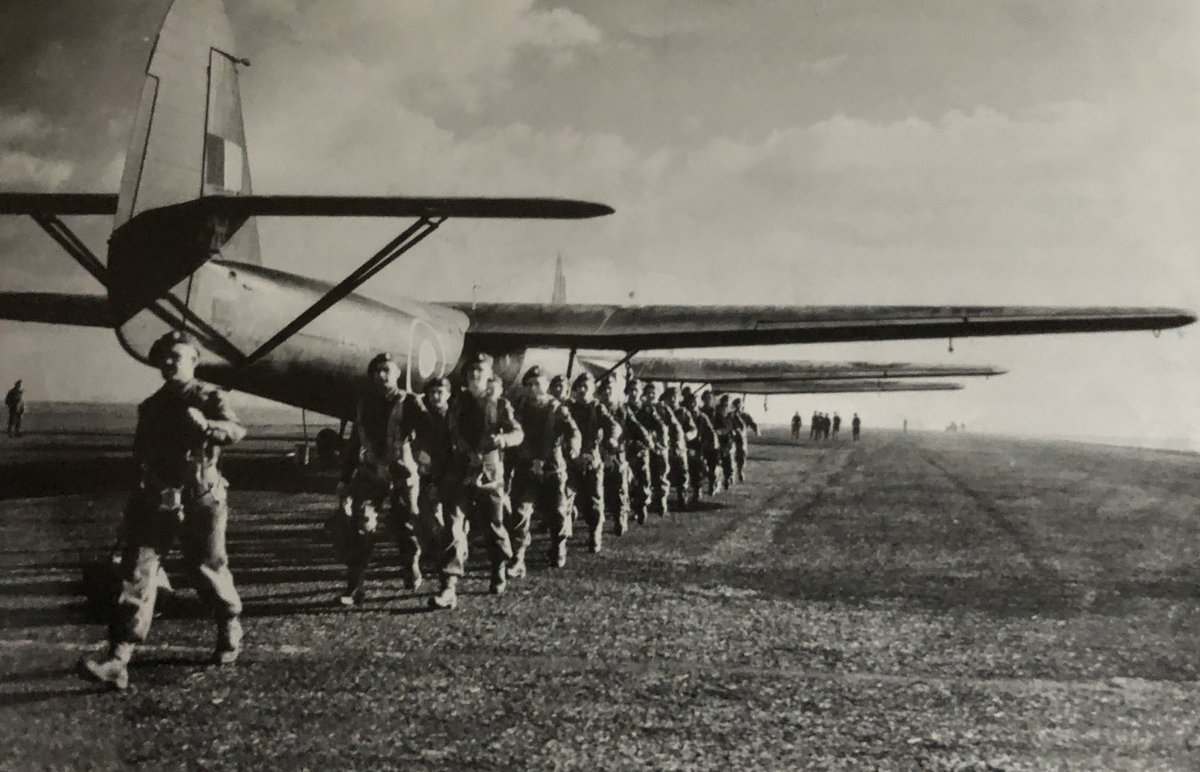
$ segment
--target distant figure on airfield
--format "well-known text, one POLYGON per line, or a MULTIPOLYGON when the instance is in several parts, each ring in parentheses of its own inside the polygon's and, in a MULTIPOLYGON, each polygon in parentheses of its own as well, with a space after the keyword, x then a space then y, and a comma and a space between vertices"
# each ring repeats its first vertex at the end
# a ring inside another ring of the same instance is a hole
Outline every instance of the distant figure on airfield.
POLYGON ((819 429, 820 413, 815 410, 811 417, 810 426, 810 440, 814 440, 818 438, 819 429))
POLYGON ((860 436, 861 421, 856 412, 853 416, 851 424, 852 430, 852 437, 853 441, 858 441, 860 436))
POLYGON ((240 441, 246 433, 220 390, 193 377, 200 353, 188 334, 174 331, 159 338, 151 348, 149 360, 160 368, 165 384, 139 406, 133 453, 140 469, 140 480, 131 494, 124 513, 124 549, 120 570, 123 585, 110 626, 107 653, 83 657, 80 664, 83 675, 122 690, 128 686, 127 667, 136 644, 145 640, 153 618, 161 556, 178 538, 199 595, 216 619, 217 637, 214 661, 220 665, 235 662, 241 649, 242 629, 239 620, 242 606, 228 567, 225 541, 227 483, 217 468, 221 447, 240 441))
POLYGON ((22 433, 21 428, 22 418, 25 411, 24 395, 21 380, 17 380, 12 388, 7 392, 5 401, 8 411, 7 435, 11 437, 19 437, 22 433))
POLYGON ((797 410, 792 418, 791 427, 793 440, 799 440, 802 426, 802 418, 797 410))
POLYGON ((907 430, 908 424, 907 419, 904 419, 903 424, 903 432, 907 434, 907 430))
POLYGON ((832 419, 832 431, 834 439, 836 439, 839 432, 840 432, 841 420, 840 416, 836 412, 832 419))

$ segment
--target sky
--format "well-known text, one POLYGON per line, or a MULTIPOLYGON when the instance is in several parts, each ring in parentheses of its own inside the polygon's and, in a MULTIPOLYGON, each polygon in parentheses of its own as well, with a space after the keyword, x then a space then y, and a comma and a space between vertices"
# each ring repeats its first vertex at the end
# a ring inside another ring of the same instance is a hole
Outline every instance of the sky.
MULTIPOLYGON (((608 202, 618 213, 588 222, 451 222, 369 284, 367 294, 432 299, 549 300, 555 255, 563 255, 571 301, 623 303, 1154 305, 1200 310, 1200 47, 1200 6, 1190 0, 941 1, 505 0, 241 0, 228 6, 240 50, 253 64, 241 73, 250 160, 256 192, 561 196, 608 202)), ((953 420, 982 431, 1200 441, 1198 330, 1010 338, 931 341, 817 345, 713 351, 733 355, 996 365, 1010 371, 953 393, 772 398, 767 418, 784 422, 794 410, 860 412, 866 425, 940 428, 953 420)), ((151 44, 166 1, 70 0, 39 4, 7 0, 0 37, 0 190, 115 191, 151 44)), ((0 322, 0 384, 23 377, 30 399, 136 400, 153 387, 157 377, 123 355, 111 331, 0 322)), ((397 222, 265 220, 260 225, 267 266, 337 280, 397 232, 397 222)), ((0 289, 95 292, 100 288, 27 218, 0 221, 0 289)), ((93 217, 71 223, 101 253, 111 223, 93 217)))

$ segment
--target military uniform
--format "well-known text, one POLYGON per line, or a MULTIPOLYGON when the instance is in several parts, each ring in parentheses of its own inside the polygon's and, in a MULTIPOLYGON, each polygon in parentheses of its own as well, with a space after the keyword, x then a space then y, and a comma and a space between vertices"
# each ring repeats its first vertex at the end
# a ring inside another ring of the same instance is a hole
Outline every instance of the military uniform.
POLYGON ((688 453, 688 444, 697 432, 687 413, 674 404, 677 393, 672 386, 665 390, 659 405, 660 412, 669 430, 669 481, 678 496, 679 510, 686 510, 688 506, 688 493, 691 486, 690 479, 688 453))
MULTIPOLYGON (((347 589, 341 600, 348 605, 363 601, 365 576, 373 549, 380 511, 388 501, 407 586, 414 588, 420 584, 419 560, 421 549, 416 526, 418 489, 417 468, 411 449, 412 429, 407 414, 417 408, 415 397, 397 388, 393 382, 383 393, 368 389, 359 402, 351 437, 345 450, 341 482, 344 496, 335 528, 335 542, 340 557, 347 567, 347 589)), ((389 355, 380 355, 371 361, 369 372, 392 361, 389 355)))
MULTIPOLYGON (((569 409, 557 399, 547 393, 537 400, 527 397, 518 403, 516 410, 525 438, 516 450, 512 491, 514 556, 510 562, 509 575, 516 577, 524 574, 524 555, 529 542, 530 521, 535 510, 539 511, 550 535, 550 557, 553 564, 560 567, 565 564, 567 543, 572 534, 572 522, 567 484, 567 462, 578 455, 580 450, 580 434, 569 409)), ((542 376, 539 367, 527 371, 523 383, 542 376)))
POLYGON ((717 432, 719 443, 719 451, 722 483, 725 488, 731 488, 735 479, 735 466, 734 433, 736 419, 732 414, 729 407, 727 395, 721 395, 714 410, 714 427, 717 432))
POLYGON ((707 465, 717 444, 716 434, 711 422, 705 414, 696 408, 695 396, 689 389, 685 389, 682 410, 695 428, 695 433, 688 443, 688 458, 692 503, 698 502, 703 488, 707 485, 707 493, 711 496, 715 493, 711 468, 707 465))
MULTIPOLYGON (((463 576, 468 553, 467 529, 469 520, 478 525, 487 540, 493 592, 503 592, 506 580, 505 565, 513 556, 512 545, 504 519, 504 471, 502 450, 521 444, 523 433, 509 400, 489 392, 479 397, 465 390, 457 394, 451 404, 448 422, 453 451, 441 569, 443 580, 463 576)), ((487 356, 486 361, 490 369, 491 359, 487 356)))
POLYGON ((626 385, 627 400, 622 407, 623 413, 628 419, 624 433, 624 443, 629 471, 629 494, 631 513, 640 525, 645 522, 652 498, 651 457, 657 444, 656 432, 643 423, 640 417, 641 411, 638 401, 638 383, 631 380, 626 385))
POLYGON ((668 511, 668 502, 670 491, 670 482, 668 478, 671 437, 670 425, 660 405, 655 399, 657 389, 654 384, 646 384, 642 394, 643 400, 635 415, 639 421, 648 431, 653 439, 649 452, 649 486, 650 492, 648 511, 664 516, 668 511))
MULTIPOLYGON (((571 486, 575 493, 577 510, 589 528, 588 543, 592 552, 599 552, 602 546, 602 534, 605 515, 604 490, 604 469, 602 453, 616 449, 620 439, 620 428, 605 405, 593 398, 588 402, 577 397, 567 404, 581 435, 581 452, 570 464, 571 486)), ((590 373, 585 372, 575 380, 574 389, 591 388, 595 381, 590 373)))
POLYGON ((714 495, 722 490, 724 486, 721 458, 722 437, 718 429, 716 411, 712 403, 712 393, 710 389, 702 394, 702 404, 696 414, 703 417, 712 433, 710 442, 704 444, 704 456, 705 472, 707 477, 709 495, 714 495))
MULTIPOLYGON (((229 569, 226 549, 227 483, 219 469, 220 449, 244 438, 245 431, 219 388, 193 378, 167 381, 158 391, 139 405, 133 455, 140 468, 140 480, 127 501, 122 529, 124 540, 119 571, 122 587, 108 631, 109 651, 103 658, 85 658, 80 664, 88 676, 124 688, 128 681, 126 668, 135 644, 144 641, 151 626, 157 594, 161 556, 179 540, 184 561, 200 597, 217 621, 218 638, 215 657, 219 663, 233 662, 240 650, 242 631, 239 619, 242 605, 229 569)), ((175 354, 175 347, 188 347, 198 359, 198 350, 187 335, 171 332, 154 343, 150 360, 157 362, 175 354)))
MULTIPOLYGON (((629 459, 632 445, 637 444, 644 448, 648 440, 648 434, 637 420, 629 406, 611 402, 611 381, 603 379, 598 389, 598 398, 605 403, 620 431, 621 440, 614 444, 606 444, 601 448, 604 467, 604 497, 606 513, 614 518, 614 533, 620 537, 627 531, 631 508, 631 470, 629 459)), ((645 522, 643 510, 639 522, 645 522)), ((644 496, 640 505, 645 508, 644 496)))
POLYGON ((450 482, 452 462, 452 443, 449 428, 449 406, 435 404, 430 397, 432 389, 439 387, 451 390, 449 379, 435 377, 426 382, 424 398, 414 405, 410 415, 413 430, 412 453, 417 468, 417 508, 419 525, 426 544, 437 545, 443 544, 446 525, 446 504, 450 482))
POLYGON ((741 400, 733 400, 731 412, 733 420, 734 469, 738 482, 744 482, 748 443, 747 433, 750 429, 758 433, 758 427, 755 421, 741 409, 741 400))

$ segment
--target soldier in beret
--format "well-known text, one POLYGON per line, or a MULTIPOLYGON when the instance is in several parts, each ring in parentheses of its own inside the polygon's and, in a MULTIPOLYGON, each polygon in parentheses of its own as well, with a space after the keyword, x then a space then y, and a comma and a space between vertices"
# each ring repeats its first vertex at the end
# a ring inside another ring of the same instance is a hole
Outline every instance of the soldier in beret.
POLYGON ((227 516, 227 483, 219 471, 220 449, 241 440, 246 432, 219 389, 194 377, 200 354, 197 344, 184 332, 171 332, 156 340, 149 353, 150 362, 159 369, 165 384, 139 406, 133 453, 140 470, 138 486, 131 492, 124 514, 124 545, 120 567, 122 588, 109 629, 107 652, 80 660, 81 672, 87 677, 124 690, 128 684, 127 667, 136 644, 145 640, 153 618, 160 558, 179 539, 184 559, 200 596, 216 620, 216 664, 233 664, 241 650, 243 631, 239 619, 242 606, 228 567, 225 534, 227 516))

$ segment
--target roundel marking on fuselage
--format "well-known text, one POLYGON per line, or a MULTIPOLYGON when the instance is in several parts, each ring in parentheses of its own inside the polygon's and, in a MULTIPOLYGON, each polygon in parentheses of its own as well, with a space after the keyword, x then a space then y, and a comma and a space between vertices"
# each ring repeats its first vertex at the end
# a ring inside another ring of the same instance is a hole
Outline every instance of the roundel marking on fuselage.
POLYGON ((431 377, 444 374, 445 368, 445 357, 443 344, 435 329, 428 323, 420 319, 414 319, 410 334, 407 376, 410 390, 422 388, 425 381, 431 377))

